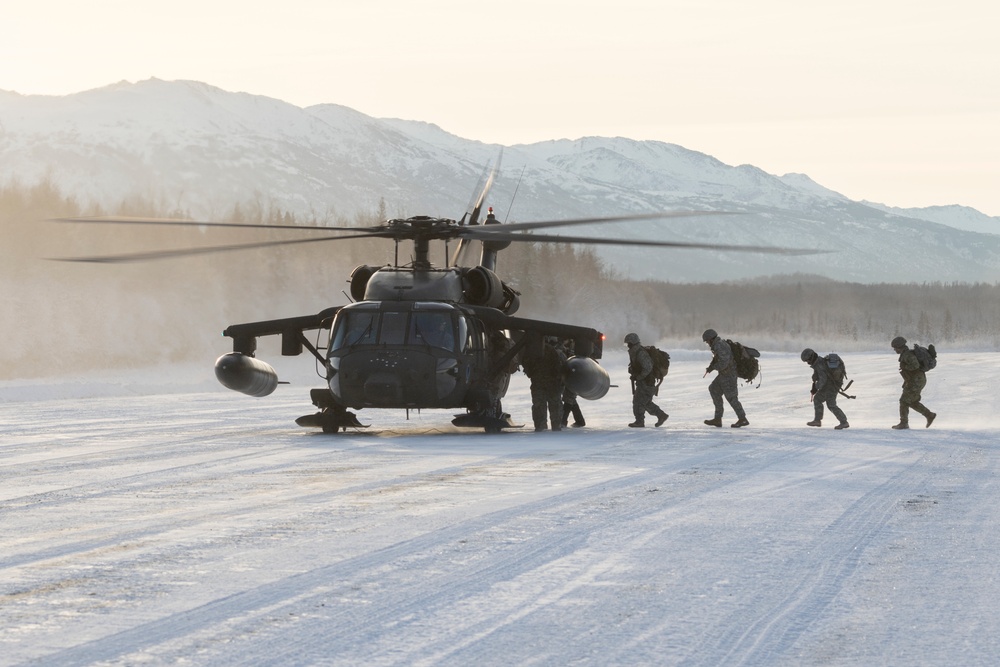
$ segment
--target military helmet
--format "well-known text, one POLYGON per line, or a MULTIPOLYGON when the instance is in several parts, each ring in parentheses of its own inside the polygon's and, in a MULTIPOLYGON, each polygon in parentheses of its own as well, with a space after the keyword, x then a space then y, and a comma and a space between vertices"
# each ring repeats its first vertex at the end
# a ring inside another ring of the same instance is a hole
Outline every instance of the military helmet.
POLYGON ((906 348, 907 342, 905 338, 901 336, 896 336, 891 342, 891 346, 894 350, 906 348))
POLYGON ((810 363, 816 359, 817 355, 815 351, 810 348, 805 348, 801 353, 800 357, 803 362, 810 363))
POLYGON ((718 337, 717 332, 713 329, 707 329, 703 334, 702 338, 704 342, 709 342, 714 339, 718 337))
POLYGON ((640 339, 637 333, 630 333, 625 336, 624 341, 625 345, 636 345, 640 343, 640 339))

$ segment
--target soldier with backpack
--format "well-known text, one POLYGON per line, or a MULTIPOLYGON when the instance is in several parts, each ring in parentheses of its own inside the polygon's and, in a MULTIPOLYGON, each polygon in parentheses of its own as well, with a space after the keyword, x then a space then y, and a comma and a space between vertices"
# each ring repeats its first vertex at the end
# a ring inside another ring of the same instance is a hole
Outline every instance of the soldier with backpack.
POLYGON ((824 413, 824 402, 840 423, 833 428, 837 430, 847 429, 849 425, 845 413, 837 405, 837 396, 841 389, 846 374, 846 370, 843 362, 837 354, 832 353, 824 357, 820 357, 813 349, 805 348, 799 357, 813 369, 811 395, 814 406, 814 421, 807 422, 807 426, 820 427, 824 413))
POLYGON ((629 369, 633 392, 633 408, 634 420, 628 427, 639 428, 644 427, 644 417, 647 412, 658 418, 654 426, 659 427, 670 417, 652 401, 658 390, 654 368, 654 364, 649 352, 640 342, 639 336, 635 333, 630 333, 625 336, 624 341, 628 348, 630 362, 629 369))
POLYGON ((936 353, 932 345, 925 349, 915 345, 913 349, 909 349, 905 338, 898 336, 891 341, 891 346, 899 356, 899 362, 900 374, 903 378, 902 391, 899 401, 900 422, 891 428, 899 430, 909 428, 908 417, 910 407, 926 418, 926 428, 930 426, 938 414, 931 411, 920 402, 922 389, 926 386, 926 371, 936 367, 936 353))
POLYGON ((715 407, 715 415, 713 419, 705 420, 706 425, 721 427, 724 408, 722 400, 724 396, 737 415, 737 421, 731 425, 732 429, 749 425, 745 412, 738 398, 737 373, 737 366, 728 340, 720 338, 714 329, 708 329, 703 334, 703 341, 709 345, 713 353, 713 358, 706 370, 705 375, 716 369, 718 374, 708 387, 715 407))

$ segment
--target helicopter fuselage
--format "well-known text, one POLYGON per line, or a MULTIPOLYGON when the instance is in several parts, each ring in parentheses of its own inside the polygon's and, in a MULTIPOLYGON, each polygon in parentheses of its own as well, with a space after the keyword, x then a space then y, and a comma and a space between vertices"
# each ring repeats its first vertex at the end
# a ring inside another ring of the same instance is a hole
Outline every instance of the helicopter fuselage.
POLYGON ((335 402, 341 406, 358 409, 367 407, 444 408, 470 407, 502 398, 506 392, 510 370, 496 365, 509 348, 510 340, 499 331, 490 336, 480 320, 460 306, 443 302, 405 301, 364 301, 342 307, 334 319, 327 354, 328 386, 335 402))
POLYGON ((257 337, 280 335, 283 356, 300 355, 305 347, 324 365, 327 387, 312 389, 309 396, 321 412, 296 419, 301 426, 319 426, 329 432, 360 424, 350 409, 374 408, 407 409, 465 409, 467 414, 455 416, 454 425, 480 427, 495 431, 510 425, 501 405, 513 373, 524 359, 541 354, 545 339, 571 341, 577 355, 569 359, 565 378, 567 386, 584 399, 596 400, 604 396, 611 385, 607 372, 595 361, 601 357, 603 334, 590 328, 512 317, 492 307, 434 301, 381 300, 359 302, 327 309, 315 315, 228 326, 224 334, 234 339, 234 351, 217 359, 216 374, 221 383, 231 389, 260 398, 269 394, 280 384, 274 368, 255 357, 257 337), (311 344, 303 332, 317 329, 330 331, 326 349, 311 344))

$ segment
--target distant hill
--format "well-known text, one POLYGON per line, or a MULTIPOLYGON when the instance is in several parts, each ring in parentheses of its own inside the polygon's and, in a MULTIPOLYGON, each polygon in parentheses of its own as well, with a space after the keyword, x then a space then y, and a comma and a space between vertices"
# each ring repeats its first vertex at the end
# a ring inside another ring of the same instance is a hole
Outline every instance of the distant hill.
MULTIPOLYGON (((135 194, 154 199, 165 209, 183 211, 195 217, 219 218, 238 202, 278 208, 321 220, 342 221, 385 205, 388 216, 433 215, 458 218, 466 210, 486 163, 496 159, 500 147, 454 136, 429 123, 372 118, 334 103, 302 108, 269 97, 228 92, 200 82, 149 80, 56 97, 0 92, 0 182, 32 183, 46 178, 81 200, 110 207, 135 194)), ((774 176, 750 165, 729 166, 710 156, 672 144, 616 138, 589 137, 504 147, 502 173, 490 196, 501 220, 516 221, 693 209, 741 214, 581 228, 579 232, 702 243, 765 245, 828 250, 827 254, 802 256, 599 247, 599 256, 621 276, 685 282, 734 280, 778 274, 804 273, 857 282, 1000 281, 1000 220, 962 206, 904 209, 850 200, 800 174, 774 176)))

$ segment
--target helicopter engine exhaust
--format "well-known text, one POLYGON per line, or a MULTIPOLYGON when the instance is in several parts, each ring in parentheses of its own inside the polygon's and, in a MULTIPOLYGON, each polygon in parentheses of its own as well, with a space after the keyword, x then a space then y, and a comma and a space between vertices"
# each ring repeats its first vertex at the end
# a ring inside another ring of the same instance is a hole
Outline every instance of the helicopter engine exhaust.
POLYGON ((608 393, 611 383, 607 371, 594 360, 586 357, 571 357, 568 362, 565 378, 565 386, 582 398, 589 400, 597 400, 604 397, 608 393))
POLYGON ((263 397, 272 393, 278 385, 278 376, 274 368, 265 362, 244 354, 233 352, 222 356, 216 361, 215 368, 216 377, 222 385, 232 390, 256 397, 263 397))

